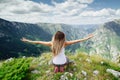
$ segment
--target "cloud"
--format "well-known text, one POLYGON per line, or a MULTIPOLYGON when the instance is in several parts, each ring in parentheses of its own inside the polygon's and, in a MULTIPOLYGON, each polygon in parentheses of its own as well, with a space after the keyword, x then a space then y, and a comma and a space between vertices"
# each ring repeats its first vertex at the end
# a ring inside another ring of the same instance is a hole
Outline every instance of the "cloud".
POLYGON ((91 17, 89 16, 94 17, 103 17, 101 16, 106 17, 108 17, 114 15, 116 15, 117 10, 112 9, 108 8, 108 9, 105 8, 97 11, 90 10, 92 11, 87 10, 89 11, 84 11, 79 15, 82 16, 86 16, 86 17, 88 16, 91 17))
POLYGON ((85 3, 89 4, 93 2, 93 0, 76 0, 81 3, 85 3))
POLYGON ((120 10, 119 8, 116 12, 116 15, 120 16, 120 10))
POLYGON ((102 23, 111 20, 115 18, 120 18, 120 9, 116 9, 106 8, 100 10, 88 9, 90 8, 89 5, 90 4, 94 1, 92 0, 67 0, 61 3, 58 3, 53 0, 52 3, 52 5, 50 5, 43 3, 42 2, 38 3, 28 0, 10 0, 12 1, 6 0, 1 0, 0 3, 0 18, 2 18, 13 21, 26 22, 33 23, 40 22, 57 23, 77 24, 89 24, 102 23))

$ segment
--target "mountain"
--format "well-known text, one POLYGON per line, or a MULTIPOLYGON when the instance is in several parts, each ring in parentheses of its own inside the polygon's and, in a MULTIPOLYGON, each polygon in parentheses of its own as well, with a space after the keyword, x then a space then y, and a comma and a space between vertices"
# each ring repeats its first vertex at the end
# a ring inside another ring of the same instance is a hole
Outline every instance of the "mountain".
POLYGON ((93 44, 91 44, 91 47, 90 54, 94 54, 93 53, 102 55, 104 57, 114 61, 120 62, 120 20, 113 20, 115 21, 108 22, 104 24, 100 27, 94 32, 95 35, 93 39, 92 40, 93 44))
POLYGON ((96 79, 103 80, 119 80, 120 74, 120 66, 118 63, 112 62, 118 60, 119 63, 120 61, 120 34, 119 29, 120 31, 120 20, 111 21, 104 24, 98 28, 95 24, 93 28, 92 25, 73 25, 59 24, 42 23, 38 23, 34 24, 26 23, 13 22, 2 19, 0 19, 0 59, 2 59, 9 58, 5 60, 0 60, 0 80, 37 80, 67 80, 80 80, 78 79, 87 80, 92 80, 96 79), (65 71, 64 73, 60 73, 54 74, 53 69, 53 65, 50 65, 50 62, 49 62, 52 58, 52 53, 46 52, 44 51, 49 51, 49 48, 46 47, 41 45, 34 45, 20 41, 21 37, 25 37, 32 40, 43 40, 47 41, 51 40, 53 34, 58 30, 63 31, 66 35, 67 40, 71 40, 75 39, 82 38, 88 34, 94 32, 95 36, 92 39, 82 43, 76 45, 70 46, 69 50, 70 49, 77 49, 74 54, 67 52, 66 55, 69 59, 74 61, 74 64, 69 65, 69 67, 65 66, 65 71), (86 53, 81 52, 82 49, 86 50, 84 51, 89 51, 90 56, 86 53), (11 57, 20 57, 18 58, 10 58, 11 57), (26 56, 32 56, 30 57, 24 57, 26 56), (111 58, 114 61, 110 61, 111 58), (38 57, 33 57, 33 56, 37 56, 38 57))
POLYGON ((51 58, 52 60, 52 53, 44 53, 40 56, 36 57, 28 57, 14 58, 10 58, 4 61, 0 61, 0 80, 119 80, 120 78, 120 69, 119 65, 115 63, 110 61, 110 60, 103 59, 102 57, 98 55, 94 55, 90 56, 85 53, 81 52, 76 52, 76 54, 72 54, 70 53, 66 55, 69 59, 74 61, 74 64, 70 64, 69 66, 65 66, 65 72, 61 73, 54 73, 54 66, 50 64, 49 65, 51 58))
POLYGON ((49 40, 46 38, 50 38, 52 36, 46 32, 41 28, 39 27, 35 24, 20 23, 16 22, 12 22, 1 19, 0 20, 0 59, 3 59, 11 57, 25 56, 33 56, 38 55, 42 52, 46 50, 47 50, 49 49, 45 47, 40 45, 33 45, 20 41, 21 38, 24 37, 31 39, 40 39, 49 40), (41 36, 44 35, 46 36, 41 36))
MULTIPOLYGON (((44 30, 50 34, 53 35, 57 32, 55 31, 61 31, 65 33, 67 41, 68 40, 73 40, 82 38, 95 31, 98 27, 98 25, 93 25, 95 24, 89 25, 71 25, 61 24, 57 24, 43 23, 37 23, 38 27, 39 26, 44 30)), ((79 48, 82 47, 83 47, 83 44, 84 46, 86 42, 82 43, 78 43, 73 45, 71 45, 66 48, 70 51, 74 51, 79 48)))
POLYGON ((59 24, 43 23, 39 23, 33 24, 27 23, 13 22, 2 19, 0 19, 0 59, 3 59, 11 57, 28 56, 37 56, 44 52, 45 51, 49 51, 51 50, 47 47, 42 45, 35 45, 27 43, 25 43, 19 40, 23 37, 25 37, 32 40, 37 40, 50 41, 55 32, 59 30, 59 31, 63 31, 66 35, 66 39, 68 40, 72 40, 82 38, 86 36, 87 34, 92 33, 94 32, 95 36, 90 40, 67 47, 67 50, 71 51, 75 51, 77 49, 81 50, 79 51, 84 51, 90 54, 99 54, 108 59, 119 62, 120 54, 120 31, 119 33, 120 27, 120 20, 116 20, 109 22, 106 23, 98 27, 98 25, 73 25, 59 24))
MULTIPOLYGON (((37 56, 44 52, 45 51, 50 51, 50 49, 48 47, 40 45, 35 45, 27 43, 25 43, 19 40, 23 37, 25 37, 32 40, 37 40, 50 41, 55 32, 59 30, 59 31, 63 31, 66 35, 66 39, 68 40, 72 40, 82 38, 88 34, 94 31, 97 27, 97 24, 95 27, 91 27, 88 25, 73 25, 59 24, 43 23, 39 23, 33 24, 27 23, 13 22, 2 19, 0 19, 0 59, 3 59, 11 57, 26 56, 37 56), (85 27, 86 26, 88 27, 85 27)), ((84 44, 78 44, 72 45, 68 47, 66 48, 71 51, 75 51, 78 48, 84 44)))

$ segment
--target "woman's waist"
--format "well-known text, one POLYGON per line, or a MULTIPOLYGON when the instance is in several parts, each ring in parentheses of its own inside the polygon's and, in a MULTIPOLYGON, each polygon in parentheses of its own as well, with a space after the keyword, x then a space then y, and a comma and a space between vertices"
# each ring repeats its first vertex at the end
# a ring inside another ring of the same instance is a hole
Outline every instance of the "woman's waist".
POLYGON ((54 57, 53 59, 53 63, 56 64, 64 64, 68 61, 67 60, 65 56, 61 57, 54 57))

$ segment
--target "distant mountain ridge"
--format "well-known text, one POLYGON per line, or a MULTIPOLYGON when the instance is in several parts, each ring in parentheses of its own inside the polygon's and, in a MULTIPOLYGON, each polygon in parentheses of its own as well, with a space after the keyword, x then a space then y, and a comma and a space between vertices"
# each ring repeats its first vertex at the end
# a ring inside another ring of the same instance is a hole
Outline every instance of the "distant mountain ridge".
POLYGON ((32 40, 37 40, 50 41, 54 33, 59 30, 59 31, 63 31, 66 35, 66 39, 68 40, 72 40, 82 38, 86 36, 87 34, 92 33, 95 35, 91 40, 81 43, 76 44, 68 47, 68 48, 71 52, 72 49, 73 51, 77 49, 83 50, 89 53, 90 54, 99 54, 106 58, 111 59, 111 60, 120 62, 120 24, 120 20, 115 20, 104 24, 99 27, 97 26, 99 25, 73 25, 59 24, 41 23, 34 24, 26 23, 12 22, 2 19, 0 19, 0 59, 3 59, 11 57, 26 56, 37 56, 44 52, 45 51, 49 51, 49 48, 45 46, 39 45, 34 45, 20 41, 21 37, 25 37, 32 40))
POLYGON ((2 59, 12 57, 24 56, 39 55, 42 51, 47 50, 48 50, 48 49, 42 46, 37 47, 37 46, 21 42, 20 40, 22 37, 26 37, 31 39, 35 39, 37 37, 41 39, 47 40, 46 39, 46 38, 50 38, 51 35, 46 32, 41 28, 34 24, 19 23, 15 22, 11 22, 1 19, 0 20, 0 59, 2 59), (47 36, 42 37, 44 36, 42 36, 38 34, 43 34, 47 36))
MULTIPOLYGON (((55 32, 59 30, 59 31, 63 31, 66 35, 67 40, 70 40, 82 38, 86 35, 90 33, 95 30, 95 28, 89 27, 87 29, 84 27, 80 25, 74 25, 58 24, 42 23, 32 24, 28 23, 12 22, 2 19, 0 19, 0 59, 8 58, 10 57, 27 56, 36 56, 45 51, 49 51, 49 48, 41 45, 34 45, 27 43, 25 43, 19 40, 23 37, 25 37, 32 40, 37 40, 50 41, 52 37, 52 36, 55 32)), ((81 44, 78 44, 70 46, 71 48, 72 46, 71 50, 74 50, 80 47, 81 44)))
POLYGON ((91 45, 92 47, 90 51, 90 54, 93 54, 94 53, 102 55, 104 57, 114 61, 120 62, 120 20, 113 20, 115 21, 108 22, 104 24, 98 29, 94 32, 95 36, 92 40, 93 44, 91 45))

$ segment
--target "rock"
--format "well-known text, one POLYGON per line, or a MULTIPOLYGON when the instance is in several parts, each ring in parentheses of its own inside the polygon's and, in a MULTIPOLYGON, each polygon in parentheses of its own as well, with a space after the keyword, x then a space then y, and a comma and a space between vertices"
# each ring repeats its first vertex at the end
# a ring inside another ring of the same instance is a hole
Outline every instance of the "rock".
POLYGON ((38 70, 35 70, 31 71, 31 73, 38 74, 40 72, 38 70))
POLYGON ((120 78, 120 72, 116 71, 112 69, 107 69, 106 72, 113 74, 116 78, 120 78))
POLYGON ((60 80, 66 80, 66 76, 65 75, 61 75, 60 80))
POLYGON ((79 58, 79 62, 80 61, 83 59, 79 58))
POLYGON ((76 68, 74 68, 73 71, 76 71, 76 68))
POLYGON ((78 64, 74 63, 74 67, 75 66, 78 64))
POLYGON ((38 65, 38 66, 42 66, 44 64, 48 64, 44 61, 41 61, 38 65))
POLYGON ((39 60, 40 61, 45 60, 45 58, 44 57, 40 57, 39 60))
POLYGON ((50 73, 50 70, 47 70, 46 72, 47 74, 50 73))
POLYGON ((6 60, 5 63, 6 63, 13 60, 13 58, 10 58, 6 60))
POLYGON ((65 77, 65 80, 69 80, 68 77, 65 77))
POLYGON ((26 58, 26 56, 21 57, 24 58, 26 58))
POLYGON ((63 75, 61 75, 60 80, 69 80, 70 77, 72 78, 73 77, 73 74, 69 72, 65 72, 63 75), (71 76, 69 77, 69 76, 71 76))
POLYGON ((35 63, 36 61, 36 59, 34 59, 33 58, 32 63, 35 63))
POLYGON ((49 62, 48 60, 48 65, 52 65, 53 63, 51 59, 49 62))
POLYGON ((86 73, 83 69, 81 72, 84 76, 87 76, 87 71, 86 73))
POLYGON ((69 73, 72 78, 73 74, 71 73, 69 73))
POLYGON ((103 66, 104 62, 103 61, 100 62, 103 66))
POLYGON ((91 60, 87 58, 86 61, 89 63, 93 62, 91 60))
POLYGON ((69 73, 69 72, 65 72, 64 75, 70 74, 69 73))
POLYGON ((84 78, 84 80, 87 80, 87 78, 84 78))
POLYGON ((95 75, 98 75, 100 73, 98 72, 100 71, 97 70, 93 71, 94 76, 95 75))
POLYGON ((13 59, 13 58, 9 58, 8 61, 14 60, 13 59))

